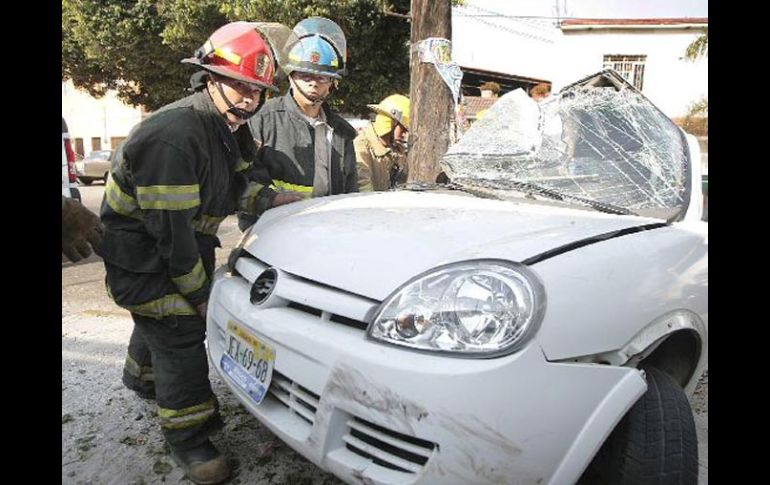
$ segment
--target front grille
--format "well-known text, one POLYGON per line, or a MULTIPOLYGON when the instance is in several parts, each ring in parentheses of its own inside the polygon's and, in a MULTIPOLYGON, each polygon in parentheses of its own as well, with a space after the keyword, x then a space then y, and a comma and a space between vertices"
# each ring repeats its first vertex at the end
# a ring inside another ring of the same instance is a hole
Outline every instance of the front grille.
POLYGON ((397 432, 356 417, 347 421, 348 433, 343 438, 347 449, 358 455, 371 460, 377 465, 393 470, 414 474, 420 472, 438 445, 432 442, 397 432))
POLYGON ((321 317, 323 312, 322 310, 305 305, 292 301, 290 301, 287 306, 294 309, 307 313, 311 314, 318 317, 321 317))
MULTIPOLYGON (((366 330, 368 326, 368 323, 339 315, 335 314, 329 314, 329 320, 336 323, 362 330, 366 330)), ((289 307, 315 316, 321 318, 324 312, 320 309, 305 305, 292 301, 290 301, 287 306, 289 307)))
POLYGON ((331 314, 330 321, 344 325, 362 330, 366 330, 368 327, 368 323, 363 321, 357 320, 339 315, 331 314))
POLYGON ((292 412, 312 426, 314 422, 320 396, 293 381, 279 372, 274 370, 270 386, 268 391, 281 403, 287 407, 292 412))
POLYGON ((355 328, 361 330, 367 330, 369 316, 375 311, 381 302, 301 277, 270 266, 250 255, 246 257, 240 257, 235 264, 238 273, 248 282, 252 285, 271 267, 278 272, 274 279, 273 298, 274 302, 269 308, 280 308, 282 303, 287 307, 327 321, 355 328))

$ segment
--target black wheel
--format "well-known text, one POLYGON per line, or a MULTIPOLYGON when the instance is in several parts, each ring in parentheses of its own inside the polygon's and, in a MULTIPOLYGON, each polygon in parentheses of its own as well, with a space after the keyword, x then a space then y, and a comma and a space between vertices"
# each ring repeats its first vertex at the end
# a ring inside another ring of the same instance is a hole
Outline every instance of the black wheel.
POLYGON ((618 424, 600 450, 592 463, 587 475, 593 475, 593 483, 617 485, 698 485, 698 454, 696 430, 692 410, 683 390, 673 378, 656 367, 645 368, 648 390, 634 405, 618 424))
POLYGON ((109 172, 105 172, 104 176, 103 177, 103 182, 105 186, 106 184, 109 176, 109 172))
POLYGON ((87 186, 90 185, 93 181, 93 179, 92 178, 84 177, 80 177, 78 178, 79 182, 80 182, 87 186))

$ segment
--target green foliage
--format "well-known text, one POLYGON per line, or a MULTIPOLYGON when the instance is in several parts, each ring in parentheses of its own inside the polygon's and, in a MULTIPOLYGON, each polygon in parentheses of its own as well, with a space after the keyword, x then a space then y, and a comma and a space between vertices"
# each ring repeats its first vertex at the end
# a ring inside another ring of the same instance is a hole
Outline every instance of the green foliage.
POLYGON ((708 57, 708 27, 706 27, 703 34, 698 37, 692 42, 688 46, 685 53, 685 58, 690 61, 694 61, 702 57, 708 57))
POLYGON ((691 103, 688 107, 688 111, 687 116, 690 117, 698 116, 701 117, 708 117, 708 98, 703 97, 698 100, 691 103))
MULTIPOLYGON (((116 89, 121 99, 131 105, 143 105, 151 109, 156 109, 169 101, 184 96, 191 70, 179 62, 182 58, 190 55, 198 41, 172 44, 164 41, 167 26, 171 26, 168 34, 181 36, 172 29, 181 24, 174 16, 184 2, 159 2, 147 0, 62 0, 62 80, 71 78, 76 86, 83 88, 96 97, 101 96, 109 89, 116 89)), ((216 21, 210 17, 211 11, 201 12, 201 24, 216 21)), ((219 15, 219 23, 224 22, 224 17, 219 15)))
POLYGON ((673 119, 673 120, 687 132, 697 136, 708 136, 708 99, 703 97, 689 104, 687 114, 682 118, 673 119))
POLYGON ((329 0, 321 3, 315 0, 62 0, 62 79, 72 79, 75 85, 89 91, 92 95, 101 96, 108 89, 117 89, 122 100, 133 105, 144 104, 150 111, 184 96, 193 68, 179 63, 181 59, 190 56, 216 28, 229 21, 239 20, 280 22, 290 27, 303 18, 315 15, 327 17, 338 23, 345 33, 348 41, 348 75, 341 83, 332 103, 336 109, 354 113, 367 113, 366 106, 396 92, 407 94, 409 89, 409 45, 410 24, 404 19, 385 12, 408 13, 410 0, 329 0))

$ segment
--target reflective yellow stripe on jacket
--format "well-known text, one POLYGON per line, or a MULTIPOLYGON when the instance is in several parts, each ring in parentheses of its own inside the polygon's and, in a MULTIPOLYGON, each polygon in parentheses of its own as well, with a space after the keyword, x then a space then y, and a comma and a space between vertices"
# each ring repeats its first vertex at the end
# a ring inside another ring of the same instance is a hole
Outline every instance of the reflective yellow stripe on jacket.
POLYGON ((201 233, 209 235, 216 235, 220 224, 227 216, 223 216, 219 217, 202 215, 200 219, 194 219, 192 223, 194 230, 201 233))
POLYGON ((239 209, 246 212, 252 213, 256 213, 256 203, 259 193, 264 187, 264 185, 254 182, 250 182, 240 197, 239 202, 239 209))
POLYGON ((125 193, 115 181, 114 177, 110 176, 107 180, 104 191, 105 195, 105 199, 110 208, 115 212, 121 215, 141 220, 142 216, 136 199, 125 193))
POLYGON ((198 260, 192 271, 184 275, 177 277, 173 277, 172 279, 183 295, 188 295, 200 289, 208 280, 201 258, 198 258, 198 260))
POLYGON ((158 299, 137 305, 121 305, 126 309, 133 313, 155 319, 161 319, 173 315, 197 315, 197 311, 192 306, 181 294, 171 294, 158 299))
POLYGON ((309 197, 312 193, 314 187, 309 186, 294 184, 279 180, 274 180, 273 184, 277 187, 284 190, 297 192, 305 194, 309 197))
POLYGON ((251 166, 251 164, 240 158, 235 168, 235 172, 241 172, 247 169, 251 166))
POLYGON ((158 407, 158 414, 162 427, 169 429, 180 429, 190 427, 204 422, 212 416, 216 410, 214 397, 201 404, 190 407, 177 410, 158 407))
POLYGON ((136 190, 139 207, 143 209, 170 210, 183 210, 193 208, 200 205, 199 191, 199 184, 193 184, 191 185, 166 185, 144 186, 137 186, 136 190))

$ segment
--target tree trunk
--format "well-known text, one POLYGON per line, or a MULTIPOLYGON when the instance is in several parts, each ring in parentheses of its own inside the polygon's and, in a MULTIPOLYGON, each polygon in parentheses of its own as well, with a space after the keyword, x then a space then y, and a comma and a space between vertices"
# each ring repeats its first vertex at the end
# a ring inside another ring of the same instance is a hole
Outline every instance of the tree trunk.
POLYGON ((450 140, 450 122, 453 117, 453 99, 450 90, 432 63, 420 63, 416 46, 419 41, 431 37, 438 37, 451 40, 451 9, 450 0, 411 0, 411 41, 412 45, 410 67, 410 98, 411 102, 408 163, 409 171, 408 182, 434 182, 440 171, 439 161, 448 149, 450 140))

